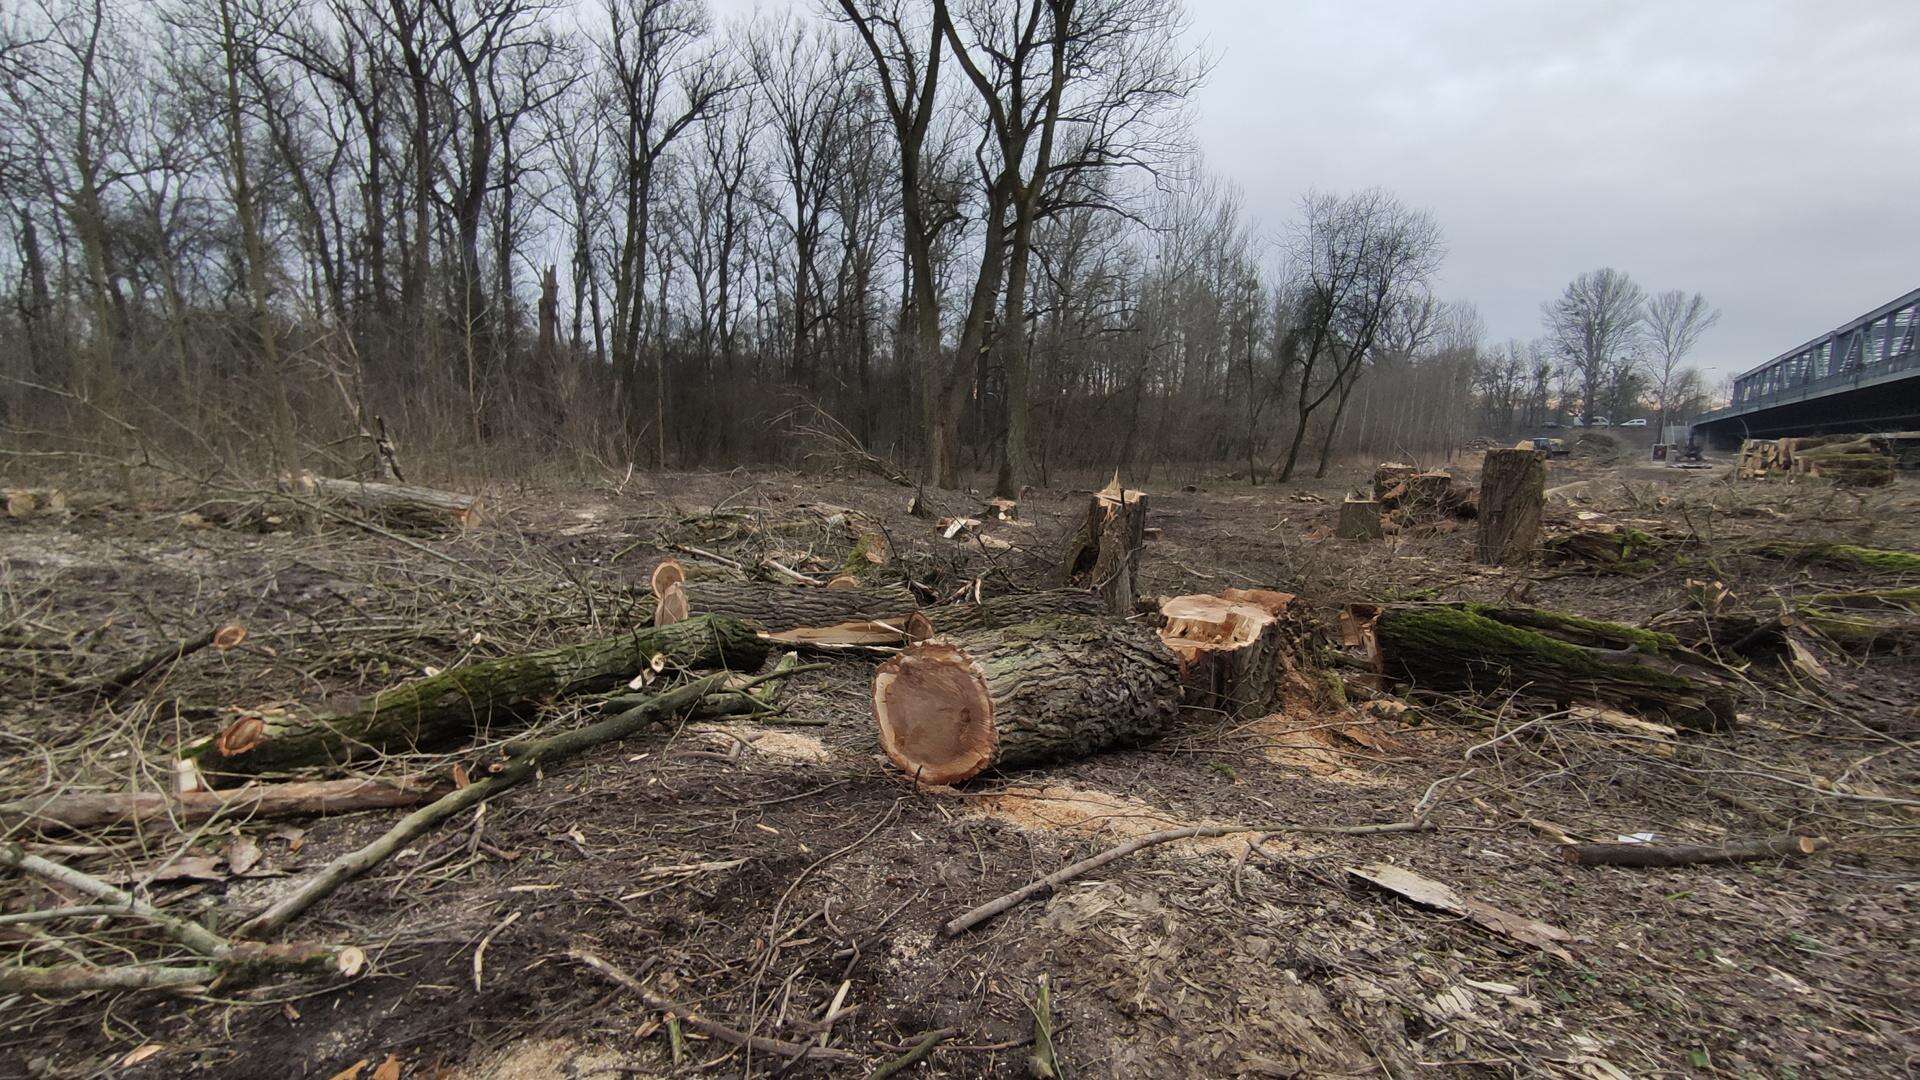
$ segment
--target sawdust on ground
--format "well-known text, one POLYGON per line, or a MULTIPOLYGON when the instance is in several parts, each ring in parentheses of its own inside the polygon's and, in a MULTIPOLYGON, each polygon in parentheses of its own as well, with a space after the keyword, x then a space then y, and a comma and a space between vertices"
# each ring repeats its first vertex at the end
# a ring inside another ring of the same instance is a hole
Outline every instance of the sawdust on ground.
MULTIPOLYGON (((972 813, 1029 829, 1080 833, 1119 842, 1157 831, 1195 826, 1232 823, 1186 820, 1132 798, 1066 784, 1014 784, 970 799, 972 813)), ((1180 854, 1224 854, 1237 857, 1246 847, 1253 830, 1216 837, 1203 837, 1170 842, 1163 849, 1180 854)), ((1294 837, 1274 836, 1268 842, 1292 850, 1305 850, 1294 837)))

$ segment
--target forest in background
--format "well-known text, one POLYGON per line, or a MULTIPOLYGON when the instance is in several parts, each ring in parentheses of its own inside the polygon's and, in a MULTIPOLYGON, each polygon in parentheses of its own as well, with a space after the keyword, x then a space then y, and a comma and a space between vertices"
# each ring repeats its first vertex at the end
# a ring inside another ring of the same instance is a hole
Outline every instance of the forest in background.
POLYGON ((699 0, 155 0, 0 1, 0 210, 8 218, 0 253, 0 420, 15 454, 123 455, 136 442, 200 467, 353 470, 382 426, 415 453, 482 471, 552 465, 685 468, 798 462, 829 428, 945 487, 983 473, 1004 493, 1069 472, 1225 466, 1248 480, 1287 479, 1349 453, 1441 453, 1473 434, 1508 436, 1576 417, 1690 416, 1708 396, 1684 358, 1717 316, 1699 295, 1647 292, 1611 268, 1544 285, 1541 338, 1493 343, 1470 305, 1435 293, 1446 250, 1441 223, 1384 189, 1304 193, 1293 221, 1253 222, 1229 179, 1209 175, 1185 132, 1208 61, 1185 37, 1182 0, 842 0, 720 24, 699 0))

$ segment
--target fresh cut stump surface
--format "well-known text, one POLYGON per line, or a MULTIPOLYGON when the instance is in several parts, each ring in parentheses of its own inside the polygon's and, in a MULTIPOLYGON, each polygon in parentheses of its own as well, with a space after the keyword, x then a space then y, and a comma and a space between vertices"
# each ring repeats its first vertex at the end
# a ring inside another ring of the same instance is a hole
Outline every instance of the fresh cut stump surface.
POLYGON ((911 646, 879 667, 873 686, 874 711, 883 749, 899 768, 927 784, 955 784, 988 769, 1079 757, 1097 750, 1142 741, 1159 734, 1177 715, 1181 694, 1179 661, 1151 629, 1124 620, 1066 613, 1007 627, 950 634, 911 646))

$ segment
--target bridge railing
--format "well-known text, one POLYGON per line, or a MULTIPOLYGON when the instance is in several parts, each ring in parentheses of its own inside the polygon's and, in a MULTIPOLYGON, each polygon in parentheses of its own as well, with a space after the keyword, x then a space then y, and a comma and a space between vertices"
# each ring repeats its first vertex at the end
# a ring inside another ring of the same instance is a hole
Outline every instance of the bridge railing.
POLYGON ((1700 424, 1827 395, 1839 390, 1856 388, 1864 383, 1877 382, 1888 375, 1910 370, 1920 370, 1920 349, 1910 349, 1902 353, 1864 366, 1856 366, 1846 371, 1788 386, 1767 394, 1751 395, 1725 408, 1701 414, 1692 423, 1700 424))

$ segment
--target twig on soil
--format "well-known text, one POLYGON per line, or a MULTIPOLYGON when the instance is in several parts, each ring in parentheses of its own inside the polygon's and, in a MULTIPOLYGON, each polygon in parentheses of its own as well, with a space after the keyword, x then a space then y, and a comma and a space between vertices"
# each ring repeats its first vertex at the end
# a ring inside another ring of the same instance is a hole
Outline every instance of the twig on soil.
POLYGON ((570 949, 566 955, 632 993, 650 1008, 662 1011, 685 1025, 710 1036, 740 1047, 774 1053, 787 1057, 804 1056, 812 1060, 843 1062, 857 1061, 858 1057, 850 1052, 750 1034, 698 1015, 689 1008, 648 990, 642 983, 610 962, 586 950, 570 949))
POLYGON ((957 1028, 943 1028, 925 1033, 905 1055, 883 1064, 867 1074, 866 1080, 882 1080, 908 1070, 930 1055, 937 1046, 957 1034, 957 1028))
POLYGON ((1089 858, 1073 863, 987 903, 978 906, 944 924, 940 933, 946 937, 955 937, 1031 898, 1142 849, 1177 840, 1226 836, 1238 834, 1299 833, 1358 835, 1423 831, 1433 827, 1422 817, 1408 821, 1356 826, 1327 826, 1282 824, 1251 827, 1240 825, 1193 826, 1159 831, 1141 835, 1089 858))

